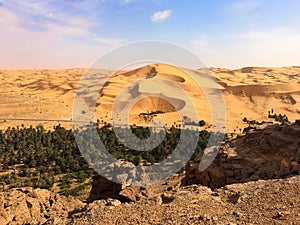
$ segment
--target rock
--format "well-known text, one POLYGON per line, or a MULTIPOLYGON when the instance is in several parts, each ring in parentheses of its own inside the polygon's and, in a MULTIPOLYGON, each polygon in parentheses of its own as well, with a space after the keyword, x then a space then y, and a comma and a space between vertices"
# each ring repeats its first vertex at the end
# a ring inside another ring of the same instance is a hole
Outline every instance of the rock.
POLYGON ((108 199, 106 205, 107 206, 120 206, 121 204, 121 202, 119 200, 115 199, 108 199))
MULTIPOLYGON (((285 224, 291 221, 298 225, 299 217, 299 195, 300 175, 283 179, 262 180, 247 182, 246 184, 240 183, 228 185, 214 191, 207 187, 201 185, 181 186, 178 191, 166 191, 156 197, 150 199, 144 198, 139 202, 122 203, 118 200, 109 198, 105 200, 98 200, 86 204, 73 198, 61 196, 50 192, 46 190, 38 189, 34 190, 31 188, 14 189, 0 193, 0 224, 8 224, 12 225, 23 224, 43 224, 47 225, 58 224, 80 224, 84 225, 95 224, 197 224, 227 224, 234 222, 238 224, 285 224), (173 201, 168 204, 163 204, 162 198, 173 201), (236 203, 229 202, 227 198, 237 198, 236 203), (218 197, 213 196, 218 193, 218 197)), ((162 189, 156 187, 151 190, 152 195, 162 189)), ((162 182, 160 186, 170 185, 171 179, 166 182, 162 182)), ((147 187, 139 188, 140 192, 146 191, 147 187)))
POLYGON ((233 194, 228 195, 228 202, 235 204, 238 203, 240 197, 240 193, 231 193, 233 194))
POLYGON ((42 189, 24 188, 19 188, 13 189, 0 193, 0 224, 64 224, 67 219, 68 213, 84 206, 84 204, 80 201, 71 197, 60 196, 60 195, 42 189))
POLYGON ((241 217, 243 215, 238 211, 233 211, 232 214, 237 217, 241 217))
POLYGON ((121 184, 120 184, 110 181, 107 179, 99 175, 97 175, 93 176, 92 188, 88 199, 89 200, 86 201, 91 202, 95 200, 110 198, 120 199, 124 201, 128 200, 123 196, 120 196, 119 193, 125 187, 121 184))
POLYGON ((215 197, 218 197, 219 195, 219 193, 215 192, 214 191, 211 195, 215 197))
POLYGON ((175 196, 171 194, 163 193, 161 196, 161 197, 163 204, 166 204, 172 202, 175 198, 175 196))
POLYGON ((211 217, 212 221, 218 221, 218 217, 217 216, 213 216, 211 217))
POLYGON ((285 212, 277 211, 275 215, 274 217, 273 215, 273 219, 286 220, 286 218, 290 213, 289 212, 285 212))
POLYGON ((287 159, 283 159, 280 164, 280 168, 279 175, 281 177, 285 177, 289 175, 290 174, 289 161, 288 163, 287 159))
POLYGON ((144 186, 128 186, 115 183, 106 179, 99 175, 93 176, 92 189, 89 197, 88 202, 91 202, 95 200, 102 199, 112 198, 117 199, 122 202, 128 202, 132 201, 134 202, 143 199, 151 199, 160 196, 164 193, 171 190, 173 191, 178 189, 180 187, 181 181, 184 176, 175 175, 168 179, 167 180, 144 186))
POLYGON ((207 186, 213 189, 221 187, 228 184, 240 183, 262 179, 266 179, 283 178, 293 174, 299 174, 300 170, 300 147, 298 143, 300 143, 300 126, 284 124, 282 125, 270 125, 263 128, 258 128, 254 130, 248 130, 248 133, 234 140, 229 140, 220 147, 218 155, 207 169, 201 172, 197 169, 205 151, 197 155, 194 159, 187 163, 186 168, 186 175, 182 183, 183 185, 200 184, 207 186))
POLYGON ((291 166, 292 168, 291 169, 293 173, 298 174, 300 173, 300 166, 297 161, 293 161, 292 163, 291 161, 291 166))

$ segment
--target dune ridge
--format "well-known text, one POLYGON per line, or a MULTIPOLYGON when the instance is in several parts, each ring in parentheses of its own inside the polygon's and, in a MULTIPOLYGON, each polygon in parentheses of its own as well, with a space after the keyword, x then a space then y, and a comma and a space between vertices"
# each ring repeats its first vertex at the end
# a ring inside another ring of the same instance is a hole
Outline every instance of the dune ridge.
MULTIPOLYGON (((176 87, 182 89, 193 102, 198 113, 199 118, 207 121, 207 129, 211 122, 211 114, 208 102, 203 92, 196 83, 183 69, 163 64, 152 64, 130 71, 118 71, 109 78, 101 91, 94 81, 94 73, 102 73, 105 80, 113 71, 104 70, 89 70, 89 79, 86 84, 85 94, 86 102, 95 93, 99 93, 95 115, 95 119, 111 122, 111 110, 116 97, 124 93, 124 87, 128 87, 128 96, 132 98, 139 96, 142 98, 133 106, 129 122, 144 125, 148 124, 138 114, 159 110, 166 113, 156 115, 170 125, 177 123, 179 118, 178 114, 171 105, 167 103, 168 98, 173 98, 179 107, 185 108, 185 99, 176 91, 176 87), (154 80, 160 78, 175 83, 173 89, 168 89, 163 85, 159 86, 154 80), (166 89, 164 93, 164 100, 153 96, 147 97, 150 91, 158 95, 162 89, 166 89)), ((241 120, 244 118, 268 121, 267 112, 272 109, 277 113, 286 114, 291 121, 300 117, 300 67, 265 68, 261 67, 247 67, 242 69, 232 70, 221 68, 210 68, 210 74, 203 74, 203 70, 193 71, 203 77, 202 85, 212 89, 221 89, 225 98, 227 119, 227 132, 238 132, 248 125, 241 120), (207 78, 215 76, 217 82, 213 82, 207 78)), ((1 103, 0 118, 62 119, 71 121, 72 115, 72 109, 75 91, 82 76, 88 69, 76 68, 65 70, 16 70, 12 71, 0 70, 1 86, 0 98, 1 103)), ((28 125, 38 123, 27 121, 8 121, 0 120, 0 129, 23 124, 28 125)), ((46 128, 52 128, 54 122, 41 122, 46 128)), ((119 99, 126 101, 125 95, 119 99)), ((62 124, 70 127, 71 123, 62 124)))

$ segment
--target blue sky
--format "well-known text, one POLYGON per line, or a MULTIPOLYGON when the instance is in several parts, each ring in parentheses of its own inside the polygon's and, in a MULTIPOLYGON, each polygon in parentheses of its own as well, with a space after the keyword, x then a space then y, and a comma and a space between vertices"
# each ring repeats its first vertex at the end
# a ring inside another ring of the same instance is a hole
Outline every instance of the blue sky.
POLYGON ((194 52, 207 66, 214 67, 239 68, 246 66, 279 66, 300 65, 300 1, 296 0, 277 1, 265 0, 192 0, 188 1, 178 0, 79 0, 46 0, 42 1, 34 0, 0 0, 1 29, 0 36, 1 49, 0 54, 0 69, 59 68, 88 67, 98 58, 111 49, 123 44, 146 40, 160 40, 178 44, 194 52))

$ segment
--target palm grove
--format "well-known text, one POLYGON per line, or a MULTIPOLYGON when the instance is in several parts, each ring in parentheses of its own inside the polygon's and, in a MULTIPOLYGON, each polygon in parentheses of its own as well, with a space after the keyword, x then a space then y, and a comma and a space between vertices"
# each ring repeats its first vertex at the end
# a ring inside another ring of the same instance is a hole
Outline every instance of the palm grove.
MULTIPOLYGON (((84 182, 92 177, 94 170, 88 165, 78 149, 74 135, 73 129, 67 129, 59 125, 54 126, 52 130, 45 130, 42 125, 26 127, 22 125, 21 127, 9 128, 5 130, 0 130, 0 183, 7 189, 15 187, 19 187, 30 186, 50 189, 54 185, 59 186, 60 193, 75 196, 84 188, 84 182), (71 183, 75 181, 78 185, 71 189, 71 183)), ((177 146, 180 136, 180 129, 174 127, 167 129, 166 135, 163 141, 157 147, 150 151, 138 151, 130 149, 124 146, 116 136, 110 124, 106 124, 101 127, 97 127, 97 131, 100 139, 111 154, 118 159, 123 159, 133 163, 136 165, 140 164, 147 165, 159 162, 168 157, 177 146)), ((209 131, 203 130, 199 132, 198 144, 193 156, 206 147, 207 141, 210 135, 209 131)), ((151 133, 149 128, 132 126, 124 129, 130 129, 135 135, 141 139, 149 137, 151 133)))

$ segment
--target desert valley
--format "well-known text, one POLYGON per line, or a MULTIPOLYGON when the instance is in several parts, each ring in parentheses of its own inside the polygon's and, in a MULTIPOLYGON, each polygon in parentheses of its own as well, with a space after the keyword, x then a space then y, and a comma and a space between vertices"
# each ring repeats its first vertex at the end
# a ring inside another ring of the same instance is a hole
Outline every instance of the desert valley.
POLYGON ((300 1, 240 0, 199 1, 165 0, 0 0, 0 225, 180 225, 278 225, 300 225, 300 13, 300 1))
MULTIPOLYGON (((141 83, 129 86, 137 80, 163 78, 173 82, 185 91, 193 102, 200 118, 205 122, 201 125, 194 121, 200 132, 197 151, 181 171, 166 180, 146 186, 132 186, 115 183, 97 174, 86 164, 76 146, 72 131, 72 112, 75 93, 82 76, 88 69, 46 70, 1 70, 0 149, 0 176, 2 187, 0 195, 0 224, 300 224, 299 178, 300 166, 300 111, 300 67, 271 68, 257 67, 249 67, 235 70, 211 68, 208 75, 216 78, 204 83, 208 88, 222 90, 226 108, 226 135, 217 156, 209 167, 203 171, 198 170, 200 159, 208 153, 204 151, 212 126, 210 106, 203 91, 182 69, 163 64, 151 64, 146 66, 129 71, 89 70, 109 77, 101 91, 97 87, 97 82, 87 83, 87 99, 92 92, 98 94, 93 121, 111 154, 118 159, 127 161, 129 165, 154 165, 171 154, 177 142, 176 132, 184 128, 177 111, 166 99, 171 96, 180 109, 187 105, 172 89, 164 98, 146 96, 150 91, 159 92, 164 86, 146 86, 141 83), (110 126, 112 122, 111 113, 114 102, 125 86, 129 88, 129 96, 142 96, 141 100, 134 104, 130 112, 129 125, 139 135, 148 135, 146 127, 155 116, 159 117, 167 124, 170 141, 166 141, 149 153, 137 153, 121 145, 115 138, 110 126)), ((199 70, 193 72, 200 76, 205 75, 199 70)), ((130 179, 124 170, 122 175, 130 179)))

